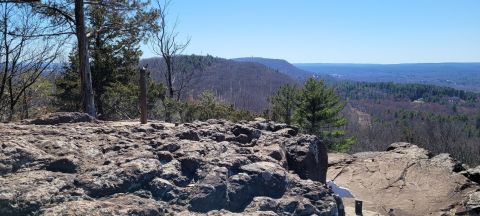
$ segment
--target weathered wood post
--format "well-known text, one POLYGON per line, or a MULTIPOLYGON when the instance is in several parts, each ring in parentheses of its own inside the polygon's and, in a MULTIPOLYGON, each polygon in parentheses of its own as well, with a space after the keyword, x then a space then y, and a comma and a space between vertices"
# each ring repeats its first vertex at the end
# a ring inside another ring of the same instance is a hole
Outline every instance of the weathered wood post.
POLYGON ((147 122, 147 77, 146 79, 147 74, 147 70, 148 64, 140 69, 140 77, 139 81, 140 89, 140 101, 139 99, 140 104, 140 108, 141 116, 140 118, 141 124, 146 124, 147 122))

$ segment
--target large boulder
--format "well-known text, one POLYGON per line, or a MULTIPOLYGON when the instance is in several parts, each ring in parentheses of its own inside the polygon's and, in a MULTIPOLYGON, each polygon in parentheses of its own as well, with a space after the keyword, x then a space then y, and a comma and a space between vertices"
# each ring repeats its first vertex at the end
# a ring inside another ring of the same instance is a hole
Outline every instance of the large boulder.
POLYGON ((320 140, 314 136, 310 136, 304 135, 300 137, 292 139, 286 144, 286 148, 287 158, 289 168, 296 172, 301 178, 306 179, 310 179, 326 183, 326 176, 328 165, 328 158, 326 145, 320 140))

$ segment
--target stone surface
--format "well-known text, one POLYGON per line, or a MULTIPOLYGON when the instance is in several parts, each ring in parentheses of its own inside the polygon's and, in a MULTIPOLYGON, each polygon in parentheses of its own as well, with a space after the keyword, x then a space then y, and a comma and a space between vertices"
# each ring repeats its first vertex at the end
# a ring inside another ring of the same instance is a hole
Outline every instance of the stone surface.
POLYGON ((47 165, 46 170, 55 172, 72 173, 76 173, 78 168, 78 160, 72 157, 73 158, 59 158, 52 161, 47 165))
POLYGON ((69 113, 65 112, 59 112, 57 113, 52 113, 47 115, 40 118, 25 121, 25 123, 29 124, 42 125, 52 125, 65 123, 69 123, 90 122, 96 122, 95 118, 92 117, 85 113, 73 112, 69 113))
POLYGON ((293 139, 289 141, 286 145, 286 151, 288 164, 289 168, 293 170, 298 173, 301 178, 306 179, 310 179, 319 181, 326 184, 326 173, 328 165, 328 159, 326 146, 316 137, 305 137, 302 139, 293 139))
POLYGON ((337 215, 341 200, 336 200, 331 191, 321 183, 327 167, 325 145, 315 137, 298 133, 298 129, 262 120, 236 124, 221 120, 213 120, 176 125, 162 122, 154 122, 144 125, 133 122, 101 122, 79 113, 56 113, 39 119, 0 125, 0 215, 213 215, 337 215))
POLYGON ((114 196, 97 200, 81 200, 64 202, 50 207, 43 208, 40 212, 43 215, 52 216, 88 215, 100 215, 104 216, 125 215, 157 216, 165 213, 163 204, 151 199, 143 198, 138 196, 126 194, 119 194, 114 196))
POLYGON ((476 166, 478 167, 467 169, 464 173, 464 175, 468 178, 475 182, 480 184, 480 166, 476 166))
MULTIPOLYGON (((384 152, 364 152, 351 155, 341 154, 329 154, 328 179, 334 180, 337 185, 347 188, 354 194, 355 198, 364 201, 364 209, 370 213, 375 212, 382 215, 388 215, 389 210, 396 215, 454 215, 458 214, 477 215, 480 209, 478 195, 479 185, 466 177, 463 165, 446 154, 441 154, 434 156, 424 149, 409 143, 394 143, 384 152)), ((345 202, 347 211, 353 208, 354 202, 345 202)))

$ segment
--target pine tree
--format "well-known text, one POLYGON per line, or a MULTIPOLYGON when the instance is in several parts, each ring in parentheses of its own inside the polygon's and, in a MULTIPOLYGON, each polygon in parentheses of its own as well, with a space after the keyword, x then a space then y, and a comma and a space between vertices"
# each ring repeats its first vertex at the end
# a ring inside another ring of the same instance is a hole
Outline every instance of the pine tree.
POLYGON ((294 112, 297 107, 298 103, 299 90, 294 86, 286 84, 288 85, 283 86, 277 91, 274 94, 269 100, 271 105, 272 116, 272 120, 284 122, 289 125, 292 123, 292 119, 294 112))
POLYGON ((342 111, 345 105, 336 94, 333 88, 328 88, 323 81, 319 81, 311 78, 306 81, 303 89, 300 94, 298 107, 295 113, 295 121, 302 130, 307 133, 316 135, 322 138, 328 145, 330 150, 339 151, 346 151, 351 144, 353 144, 353 140, 343 138, 345 132, 341 128, 347 124, 346 118, 342 116, 340 112, 342 111))
MULTIPOLYGON (((128 10, 118 10, 109 6, 97 5, 92 5, 88 7, 89 22, 89 26, 94 33, 90 40, 90 48, 92 55, 92 77, 95 95, 95 101, 97 101, 97 110, 101 117, 108 113, 112 113, 113 110, 105 110, 108 109, 118 109, 107 104, 103 95, 110 91, 114 91, 116 86, 119 90, 134 91, 137 84, 137 67, 141 54, 139 46, 144 37, 149 30, 148 28, 154 26, 154 14, 141 8, 142 4, 133 4, 128 6, 128 10), (103 30, 105 25, 109 25, 108 31, 103 30)), ((110 0, 104 5, 109 5, 110 2, 115 3, 115 0, 110 0)), ((108 94, 115 94, 115 91, 108 94)))
MULTIPOLYGON (((86 13, 88 18, 86 24, 91 34, 89 38, 89 50, 91 54, 91 68, 94 96, 99 117, 105 119, 111 119, 130 118, 135 117, 137 106, 138 76, 137 69, 141 52, 139 45, 149 31, 155 29, 154 21, 156 17, 156 12, 147 10, 148 1, 137 2, 139 4, 126 4, 122 10, 110 5, 115 5, 116 0, 107 0, 100 4, 95 4, 89 5, 86 9, 86 13), (123 94, 123 101, 120 100, 123 94)), ((63 76, 57 80, 57 85, 59 92, 57 96, 59 103, 64 105, 63 108, 67 111, 79 111, 77 105, 72 103, 82 100, 77 98, 76 91, 80 92, 80 87, 75 80, 80 78, 75 73, 79 71, 77 52, 73 51, 70 60, 70 65, 63 76)))
POLYGON ((59 111, 72 112, 76 112, 81 111, 82 107, 81 99, 82 100, 80 83, 78 54, 75 48, 69 53, 69 62, 64 67, 63 71, 60 76, 56 78, 55 82, 56 88, 56 93, 53 95, 57 98, 54 103, 59 111))
POLYGON ((217 102, 212 92, 208 91, 203 91, 200 98, 199 111, 199 120, 204 121, 209 119, 214 118, 219 116, 217 110, 217 102))

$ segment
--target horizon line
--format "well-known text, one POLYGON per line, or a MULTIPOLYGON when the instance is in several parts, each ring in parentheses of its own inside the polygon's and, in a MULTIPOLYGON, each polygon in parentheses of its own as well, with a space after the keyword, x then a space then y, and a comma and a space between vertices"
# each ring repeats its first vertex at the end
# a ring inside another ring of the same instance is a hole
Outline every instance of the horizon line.
MULTIPOLYGON (((220 58, 230 60, 252 58, 259 58, 273 60, 283 60, 293 65, 310 64, 332 64, 355 65, 390 65, 413 64, 480 64, 480 60, 476 61, 453 61, 431 62, 411 62, 389 63, 385 63, 363 62, 290 62, 289 60, 280 58, 258 57, 259 56, 241 57, 236 57, 230 58, 212 55, 213 54, 185 54, 183 55, 212 56, 216 58, 220 58)), ((160 56, 149 56, 147 57, 140 57, 140 60, 146 59, 157 58, 163 58, 160 56)))
POLYGON ((357 65, 391 65, 410 64, 480 64, 480 61, 464 61, 466 62, 458 61, 447 61, 443 62, 411 62, 391 63, 370 63, 372 62, 367 63, 347 62, 306 62, 290 63, 295 65, 308 64, 343 64, 348 65, 346 64, 357 65))

